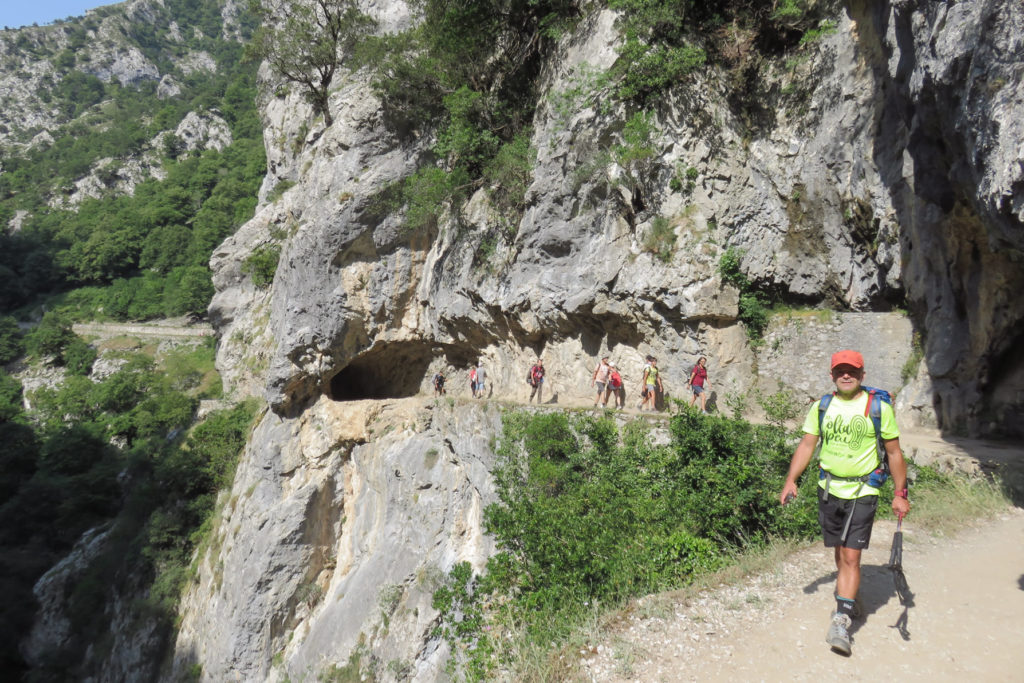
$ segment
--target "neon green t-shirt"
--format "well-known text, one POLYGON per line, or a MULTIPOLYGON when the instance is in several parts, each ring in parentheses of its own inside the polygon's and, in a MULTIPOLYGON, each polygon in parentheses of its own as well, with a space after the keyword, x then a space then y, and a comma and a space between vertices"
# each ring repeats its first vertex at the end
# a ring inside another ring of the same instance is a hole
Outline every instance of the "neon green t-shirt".
MULTIPOLYGON (((802 429, 805 433, 818 436, 822 441, 820 456, 821 467, 837 476, 858 477, 869 473, 878 467, 879 461, 876 446, 874 430, 870 417, 864 415, 870 395, 863 391, 853 400, 845 400, 837 395, 832 398, 822 422, 823 435, 819 433, 818 422, 819 400, 812 405, 805 419, 802 429)), ((841 498, 851 499, 857 496, 878 495, 878 489, 865 484, 858 495, 859 481, 832 481, 828 494, 841 498)), ((900 437, 892 406, 883 401, 881 405, 881 434, 884 441, 900 437)), ((826 481, 820 478, 819 487, 824 488, 826 481)))

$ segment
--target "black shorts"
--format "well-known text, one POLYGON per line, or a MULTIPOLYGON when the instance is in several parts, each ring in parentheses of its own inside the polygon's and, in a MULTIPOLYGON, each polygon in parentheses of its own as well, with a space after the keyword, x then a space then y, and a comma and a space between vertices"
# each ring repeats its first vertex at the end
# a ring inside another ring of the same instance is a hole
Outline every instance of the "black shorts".
POLYGON ((823 499, 824 489, 818 488, 819 522, 822 528, 825 547, 841 546, 853 549, 864 549, 868 548, 879 496, 873 495, 848 500, 829 495, 827 500, 823 499), (852 506, 853 515, 845 542, 840 541, 852 506))

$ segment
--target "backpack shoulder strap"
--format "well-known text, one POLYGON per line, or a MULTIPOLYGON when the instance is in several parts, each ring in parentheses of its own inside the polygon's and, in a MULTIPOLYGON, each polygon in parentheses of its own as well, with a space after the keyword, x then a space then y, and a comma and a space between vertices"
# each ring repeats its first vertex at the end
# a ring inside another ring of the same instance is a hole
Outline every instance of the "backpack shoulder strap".
POLYGON ((823 442, 823 423, 824 417, 833 397, 833 393, 829 393, 822 396, 819 403, 818 414, 819 439, 823 442))
POLYGON ((866 416, 870 418, 874 428, 877 450, 880 466, 886 471, 888 471, 888 459, 887 452, 884 446, 881 433, 881 405, 883 400, 881 394, 872 388, 869 392, 869 399, 866 408, 866 416))

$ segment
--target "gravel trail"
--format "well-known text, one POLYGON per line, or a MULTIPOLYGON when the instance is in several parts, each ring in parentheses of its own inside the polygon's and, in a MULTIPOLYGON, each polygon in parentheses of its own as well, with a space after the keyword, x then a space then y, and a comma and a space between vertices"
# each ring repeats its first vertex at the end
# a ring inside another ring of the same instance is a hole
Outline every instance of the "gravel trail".
POLYGON ((870 547, 864 554, 861 593, 866 615, 852 627, 853 653, 849 658, 832 653, 824 639, 833 600, 835 571, 830 552, 819 545, 798 551, 772 569, 733 586, 721 586, 687 599, 645 598, 600 642, 580 652, 582 677, 595 681, 824 681, 833 680, 1024 681, 1024 511, 1012 507, 999 516, 947 538, 915 531, 912 512, 904 522, 904 570, 913 595, 912 606, 900 606, 887 565, 895 522, 881 520, 876 523, 870 547))

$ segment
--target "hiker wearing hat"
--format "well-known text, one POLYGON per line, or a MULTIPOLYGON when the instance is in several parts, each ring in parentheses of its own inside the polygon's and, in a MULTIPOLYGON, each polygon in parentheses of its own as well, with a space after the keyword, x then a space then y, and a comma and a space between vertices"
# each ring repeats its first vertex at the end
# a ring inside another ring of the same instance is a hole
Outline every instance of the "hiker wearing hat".
POLYGON ((802 428, 804 435, 794 453, 779 500, 784 506, 798 495, 797 480, 810 463, 820 438, 821 442, 818 477, 818 508, 825 546, 834 548, 837 571, 836 604, 826 639, 834 651, 848 656, 851 652, 849 628, 855 615, 855 602, 861 578, 860 564, 862 551, 868 547, 879 496, 879 489, 887 476, 892 476, 895 490, 891 508, 899 520, 909 512, 906 484, 906 464, 899 445, 899 433, 889 393, 861 385, 865 374, 862 354, 844 349, 832 355, 830 376, 837 389, 811 406, 802 428))

